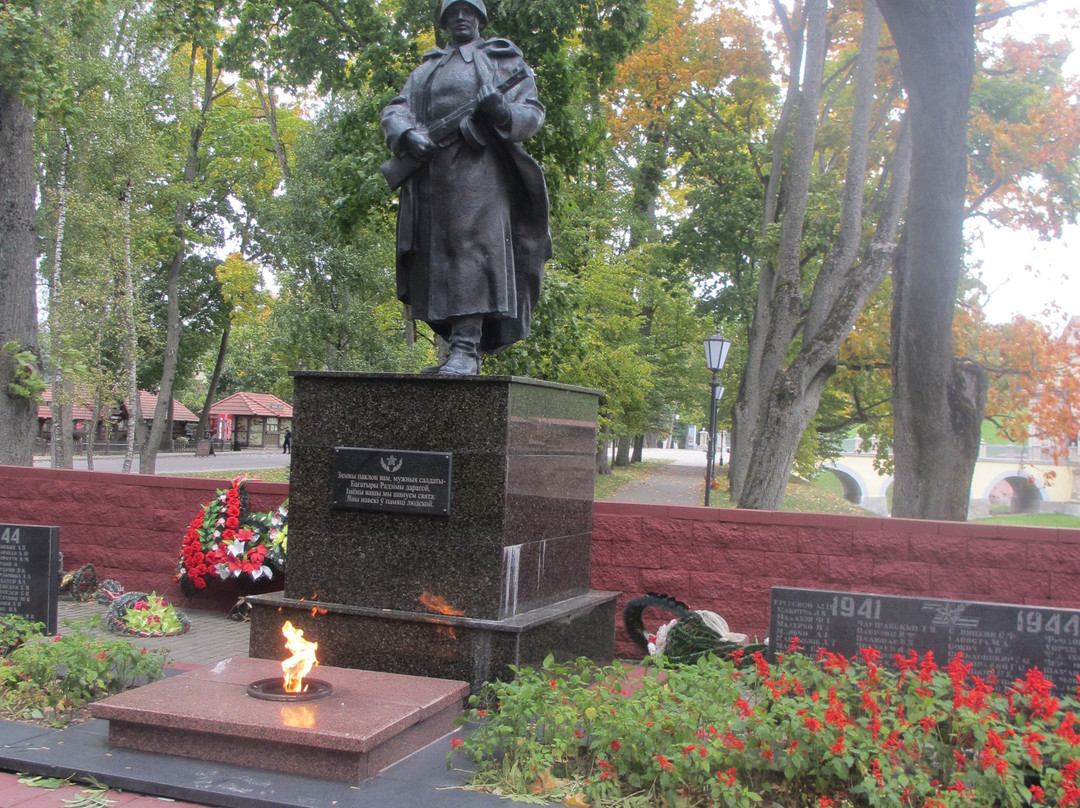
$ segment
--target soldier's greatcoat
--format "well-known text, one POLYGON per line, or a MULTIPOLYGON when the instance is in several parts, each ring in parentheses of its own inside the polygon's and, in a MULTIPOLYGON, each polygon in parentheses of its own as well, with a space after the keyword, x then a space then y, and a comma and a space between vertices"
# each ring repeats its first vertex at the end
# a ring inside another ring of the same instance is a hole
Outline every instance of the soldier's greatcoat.
POLYGON ((407 152, 400 138, 410 129, 425 128, 476 98, 484 81, 496 87, 519 68, 526 70, 526 79, 504 93, 512 116, 508 125, 496 127, 480 114, 473 121, 482 146, 458 136, 401 185, 397 232, 397 289, 399 299, 411 306, 413 316, 428 323, 445 338, 449 336, 448 318, 466 315, 485 314, 481 350, 492 354, 529 335, 531 309, 538 299, 544 264, 552 255, 546 188, 541 170, 518 144, 537 132, 546 114, 537 97, 534 78, 517 47, 506 39, 490 39, 429 51, 399 94, 382 112, 382 129, 391 150, 399 157, 407 152))

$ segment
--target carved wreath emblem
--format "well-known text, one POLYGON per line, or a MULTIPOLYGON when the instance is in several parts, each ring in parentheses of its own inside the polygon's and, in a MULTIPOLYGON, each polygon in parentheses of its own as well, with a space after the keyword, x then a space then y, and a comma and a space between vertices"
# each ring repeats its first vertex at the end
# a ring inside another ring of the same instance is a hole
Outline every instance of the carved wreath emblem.
POLYGON ((380 458, 380 464, 384 471, 392 474, 400 470, 403 464, 403 459, 391 455, 380 458))

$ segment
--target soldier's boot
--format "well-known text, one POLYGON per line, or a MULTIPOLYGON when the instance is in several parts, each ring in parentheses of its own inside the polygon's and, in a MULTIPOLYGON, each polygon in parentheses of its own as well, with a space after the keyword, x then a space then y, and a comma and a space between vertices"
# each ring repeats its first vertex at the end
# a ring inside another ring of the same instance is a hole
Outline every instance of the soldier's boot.
POLYGON ((450 350, 447 360, 440 365, 424 369, 420 372, 426 374, 467 375, 476 375, 480 374, 481 354, 479 347, 483 321, 482 314, 455 318, 451 323, 450 350))

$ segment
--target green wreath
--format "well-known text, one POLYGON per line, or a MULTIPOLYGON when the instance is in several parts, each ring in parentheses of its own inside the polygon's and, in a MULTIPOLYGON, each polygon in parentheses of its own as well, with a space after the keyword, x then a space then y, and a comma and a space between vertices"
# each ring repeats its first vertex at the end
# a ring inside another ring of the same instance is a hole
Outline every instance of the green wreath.
POLYGON ((145 637, 155 637, 174 636, 186 633, 190 630, 191 626, 190 620, 182 611, 166 605, 166 609, 175 615, 177 627, 170 630, 137 629, 132 627, 126 618, 129 611, 137 610, 140 603, 147 604, 155 599, 164 605, 164 598, 156 599, 154 595, 149 595, 143 592, 128 592, 117 597, 103 616, 103 620, 107 629, 113 633, 145 637))

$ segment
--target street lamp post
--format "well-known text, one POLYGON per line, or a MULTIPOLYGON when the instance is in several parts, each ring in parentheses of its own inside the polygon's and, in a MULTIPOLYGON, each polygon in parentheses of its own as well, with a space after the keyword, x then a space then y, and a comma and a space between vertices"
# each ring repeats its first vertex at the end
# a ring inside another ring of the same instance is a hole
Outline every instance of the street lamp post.
POLYGON ((714 475, 715 454, 716 450, 717 406, 719 400, 723 393, 724 388, 719 385, 717 375, 724 365, 732 343, 718 332, 705 338, 704 347, 707 366, 712 373, 712 378, 710 384, 710 412, 709 445, 706 474, 704 503, 707 508, 710 503, 710 497, 714 475))

